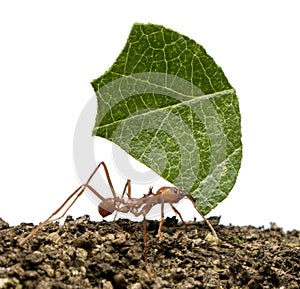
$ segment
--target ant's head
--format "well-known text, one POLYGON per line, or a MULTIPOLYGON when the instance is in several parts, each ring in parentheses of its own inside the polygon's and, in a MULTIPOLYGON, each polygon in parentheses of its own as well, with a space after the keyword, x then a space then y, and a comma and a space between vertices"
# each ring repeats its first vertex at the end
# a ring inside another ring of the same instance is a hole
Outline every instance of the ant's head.
POLYGON ((100 203, 98 207, 98 211, 100 215, 104 218, 109 215, 110 215, 114 212, 115 208, 115 203, 114 199, 106 199, 100 203))
POLYGON ((184 196, 187 194, 176 187, 170 187, 170 188, 173 192, 174 193, 178 195, 180 195, 184 196))
POLYGON ((188 193, 185 192, 180 190, 179 188, 175 187, 170 187, 171 190, 172 188, 173 193, 177 195, 179 199, 181 199, 189 195, 188 194, 188 193))
POLYGON ((176 187, 163 187, 159 189, 157 193, 163 194, 165 202, 175 203, 179 201, 186 196, 188 194, 182 191, 176 187))

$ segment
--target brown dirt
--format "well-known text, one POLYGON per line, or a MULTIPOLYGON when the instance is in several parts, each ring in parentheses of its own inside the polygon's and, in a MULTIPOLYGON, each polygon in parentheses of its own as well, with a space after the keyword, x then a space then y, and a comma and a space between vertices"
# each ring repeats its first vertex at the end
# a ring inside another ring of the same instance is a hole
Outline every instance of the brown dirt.
POLYGON ((0 218, 0 288, 106 288, 130 288, 134 289, 149 288, 286 288, 300 288, 300 232, 295 230, 285 233, 273 224, 270 229, 248 227, 224 226, 218 225, 218 218, 210 219, 221 240, 218 246, 212 239, 209 229, 202 223, 192 223, 185 226, 178 224, 176 218, 167 218, 163 228, 164 239, 160 240, 156 237, 158 221, 148 221, 148 233, 147 258, 152 275, 151 277, 146 273, 143 255, 143 234, 142 223, 123 219, 115 222, 90 222, 88 215, 75 220, 68 216, 63 226, 53 223, 49 224, 21 248, 17 243, 33 229, 34 225, 23 223, 12 228, 0 218))

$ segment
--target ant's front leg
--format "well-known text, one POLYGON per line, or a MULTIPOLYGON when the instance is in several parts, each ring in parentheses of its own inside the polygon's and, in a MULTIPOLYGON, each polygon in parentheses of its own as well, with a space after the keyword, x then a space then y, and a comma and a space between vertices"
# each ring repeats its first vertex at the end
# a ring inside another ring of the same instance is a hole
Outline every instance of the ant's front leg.
POLYGON ((202 213, 197 207, 195 202, 192 196, 187 194, 186 196, 192 203, 194 207, 199 214, 203 219, 204 221, 210 229, 213 235, 216 242, 218 243, 219 241, 219 239, 216 232, 210 223, 205 217, 202 213))
POLYGON ((170 204, 171 206, 174 211, 180 218, 183 224, 186 225, 185 221, 183 219, 181 214, 175 207, 171 202, 170 204))

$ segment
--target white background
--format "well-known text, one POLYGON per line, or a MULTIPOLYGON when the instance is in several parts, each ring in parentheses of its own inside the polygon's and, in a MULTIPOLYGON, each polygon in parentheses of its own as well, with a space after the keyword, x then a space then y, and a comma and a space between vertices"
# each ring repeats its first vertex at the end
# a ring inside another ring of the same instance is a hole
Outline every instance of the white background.
MULTIPOLYGON (((207 51, 223 69, 231 84, 237 89, 242 117, 243 155, 242 167, 235 186, 227 199, 209 214, 221 215, 223 224, 267 226, 272 222, 285 229, 300 229, 299 212, 300 193, 299 184, 300 144, 299 79, 300 57, 299 30, 300 22, 298 1, 143 1, 0 1, 0 130, 1 134, 0 149, 0 216, 12 225, 22 222, 38 223, 48 217, 79 184, 77 173, 73 160, 73 138, 78 118, 85 105, 94 96, 90 82, 105 72, 112 64, 123 48, 132 25, 136 22, 161 24, 193 39, 205 47, 207 51)), ((111 145, 95 139, 95 153, 97 161, 106 160, 118 191, 122 190, 124 180, 116 170, 116 165, 111 162, 111 145)), ((85 194, 70 212, 74 217, 89 213, 94 220, 100 220, 96 205, 85 194)), ((192 218, 188 212, 188 201, 177 207, 186 219, 192 218)), ((147 192, 148 184, 137 189, 140 195, 147 192)))

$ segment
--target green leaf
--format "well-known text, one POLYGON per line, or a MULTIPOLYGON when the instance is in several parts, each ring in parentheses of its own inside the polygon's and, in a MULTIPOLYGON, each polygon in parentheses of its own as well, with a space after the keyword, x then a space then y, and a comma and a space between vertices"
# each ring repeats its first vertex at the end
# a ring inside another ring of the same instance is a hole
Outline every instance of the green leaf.
POLYGON ((222 70, 206 52, 204 48, 193 40, 176 32, 158 25, 148 24, 134 24, 126 44, 123 50, 115 62, 107 72, 91 83, 97 95, 98 107, 95 126, 93 130, 93 135, 105 138, 117 144, 136 159, 143 163, 182 190, 189 192, 195 198, 197 206, 205 215, 227 196, 235 183, 240 166, 242 153, 240 117, 238 101, 234 88, 230 85, 222 70))

